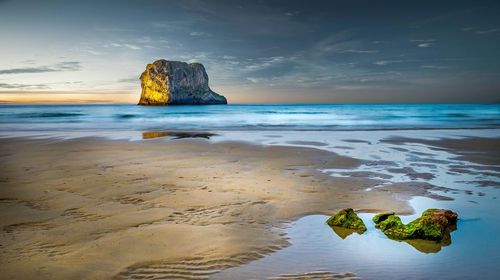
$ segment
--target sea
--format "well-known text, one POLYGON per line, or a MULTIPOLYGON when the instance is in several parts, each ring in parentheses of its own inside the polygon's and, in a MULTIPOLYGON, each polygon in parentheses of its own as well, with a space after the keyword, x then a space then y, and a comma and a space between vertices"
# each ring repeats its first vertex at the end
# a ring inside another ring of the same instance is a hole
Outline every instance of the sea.
POLYGON ((147 106, 125 105, 0 105, 0 132, 45 132, 64 131, 68 133, 75 132, 92 131, 96 133, 114 131, 177 130, 265 130, 269 131, 280 130, 298 131, 319 130, 326 131, 389 130, 442 129, 475 129, 500 127, 500 104, 484 105, 467 104, 453 105, 440 104, 435 105, 322 105, 221 105, 199 106, 147 106))
MULTIPOLYGON (((363 160, 363 164, 354 170, 332 169, 320 170, 332 176, 347 177, 354 171, 381 174, 382 185, 396 183, 423 182, 439 187, 445 187, 454 191, 430 190, 434 194, 449 197, 448 201, 416 196, 409 201, 415 213, 401 217, 405 223, 417 217, 427 208, 447 208, 459 213, 458 229, 451 233, 451 244, 443 247, 421 247, 388 239, 372 223, 373 213, 359 213, 369 230, 361 236, 355 233, 345 237, 336 234, 325 222, 328 217, 323 215, 307 215, 283 226, 290 246, 255 261, 214 274, 212 279, 264 279, 279 276, 275 279, 314 279, 315 275, 324 279, 334 279, 334 273, 351 273, 363 279, 499 279, 500 271, 500 188, 500 166, 469 162, 452 151, 420 143, 398 143, 383 140, 398 138, 435 140, 444 138, 455 139, 470 137, 500 138, 500 104, 449 104, 427 105, 413 104, 391 105, 231 105, 185 106, 87 105, 0 105, 0 138, 27 137, 60 140, 87 137, 133 141, 176 141, 180 138, 204 138, 211 142, 238 141, 261 145, 281 145, 316 148, 363 160), (411 176, 417 174, 433 174, 426 178, 411 176)), ((366 188, 368 194, 374 188, 366 188)))

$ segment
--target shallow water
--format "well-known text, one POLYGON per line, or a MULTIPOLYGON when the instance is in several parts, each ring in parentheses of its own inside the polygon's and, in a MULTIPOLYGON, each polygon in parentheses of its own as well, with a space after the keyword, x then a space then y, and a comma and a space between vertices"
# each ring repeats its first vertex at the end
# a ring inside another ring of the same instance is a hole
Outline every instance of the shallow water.
MULTIPOLYGON (((290 224, 286 231, 291 245, 284 249, 261 259, 239 267, 229 269, 215 275, 210 279, 263 279, 283 274, 300 273, 315 271, 351 272, 364 279, 497 279, 500 261, 499 242, 496 234, 500 228, 500 218, 493 211, 498 211, 496 203, 486 202, 481 208, 465 204, 461 207, 463 201, 447 202, 438 202, 425 198, 415 198, 412 202, 418 213, 429 207, 439 207, 450 208, 460 213, 457 230, 451 233, 453 243, 434 253, 419 251, 408 243, 390 240, 381 232, 375 228, 371 218, 375 215, 366 213, 360 215, 369 229, 362 235, 354 233, 343 239, 335 233, 326 223, 327 216, 319 215, 306 216, 290 224)), ((403 217, 404 223, 414 219, 417 215, 403 217)))
MULTIPOLYGON (((354 169, 328 169, 322 171, 336 177, 346 177, 355 176, 356 172, 370 172, 383 182, 379 186, 395 183, 421 182, 452 189, 432 190, 433 194, 444 196, 453 200, 443 201, 417 196, 409 201, 415 211, 414 215, 402 216, 403 222, 407 223, 419 216, 427 208, 447 208, 459 213, 458 229, 451 233, 452 245, 440 248, 434 244, 424 243, 416 248, 405 242, 399 242, 388 239, 376 228, 371 220, 374 214, 360 213, 369 230, 362 235, 354 233, 343 239, 336 234, 325 223, 327 216, 318 215, 306 216, 288 225, 286 232, 291 243, 289 247, 249 264, 227 270, 215 275, 212 279, 263 279, 289 273, 299 274, 313 271, 352 272, 364 279, 498 279, 500 263, 500 239, 496 237, 500 229, 500 209, 499 205, 500 191, 500 167, 474 163, 458 158, 453 152, 418 143, 393 143, 382 140, 392 137, 406 137, 422 139, 461 138, 466 136, 499 137, 498 130, 477 130, 431 131, 374 131, 369 133, 358 131, 342 132, 288 132, 276 134, 262 134, 252 137, 246 132, 230 132, 218 137, 245 139, 267 145, 286 145, 314 147, 365 160, 360 166, 354 169)), ((369 193, 374 188, 366 188, 369 193)))

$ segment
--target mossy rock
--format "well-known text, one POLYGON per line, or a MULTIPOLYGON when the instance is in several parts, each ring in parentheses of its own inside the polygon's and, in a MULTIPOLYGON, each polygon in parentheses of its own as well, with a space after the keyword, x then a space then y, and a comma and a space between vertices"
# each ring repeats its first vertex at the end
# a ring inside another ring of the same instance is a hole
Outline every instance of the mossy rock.
POLYGON ((339 211, 333 215, 327 220, 327 224, 332 227, 340 227, 353 230, 360 234, 366 231, 366 227, 362 220, 358 216, 353 210, 352 208, 347 208, 339 211))
POLYGON ((386 212, 384 213, 378 214, 374 216, 373 221, 374 221, 376 225, 377 224, 381 222, 386 219, 386 218, 390 216, 395 215, 395 213, 393 212, 386 212))
POLYGON ((403 224, 400 218, 393 213, 385 213, 377 215, 373 218, 376 227, 383 231, 386 236, 392 239, 399 240, 409 240, 416 239, 429 240, 447 243, 446 245, 451 242, 450 232, 456 229, 457 214, 449 210, 435 209, 428 209, 418 218, 407 224, 403 224))

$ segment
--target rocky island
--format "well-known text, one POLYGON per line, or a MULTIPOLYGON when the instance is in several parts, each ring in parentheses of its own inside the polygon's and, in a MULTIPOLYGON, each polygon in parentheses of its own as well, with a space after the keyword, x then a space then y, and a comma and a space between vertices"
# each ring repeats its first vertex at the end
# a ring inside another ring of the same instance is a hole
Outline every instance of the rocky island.
POLYGON ((188 63, 177 61, 170 61, 161 59, 147 65, 145 70, 140 77, 142 90, 140 99, 138 105, 197 105, 228 104, 225 97, 214 92, 210 88, 208 84, 208 76, 203 65, 199 63, 188 63))

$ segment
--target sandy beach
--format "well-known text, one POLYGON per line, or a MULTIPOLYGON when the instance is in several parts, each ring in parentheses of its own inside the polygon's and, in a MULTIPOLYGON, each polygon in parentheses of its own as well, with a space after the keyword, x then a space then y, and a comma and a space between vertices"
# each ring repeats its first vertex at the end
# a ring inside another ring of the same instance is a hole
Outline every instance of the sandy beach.
POLYGON ((318 172, 318 168, 356 166, 356 160, 317 150, 282 147, 268 148, 232 143, 214 145, 202 141, 186 140, 167 143, 161 142, 133 143, 88 139, 68 141, 24 140, 2 140, 2 163, 5 175, 2 179, 2 226, 7 229, 3 232, 3 273, 18 277, 23 272, 27 278, 46 276, 50 278, 85 277, 96 278, 129 275, 126 268, 148 266, 150 262, 165 263, 198 257, 204 262, 218 260, 215 269, 244 262, 286 245, 286 240, 280 237, 279 223, 310 213, 329 213, 337 209, 348 206, 378 210, 393 209, 408 210, 403 202, 395 200, 383 193, 364 195, 361 190, 366 182, 354 180, 335 180, 318 172))
MULTIPOLYGON (((351 207, 361 212, 395 211, 402 214, 412 213, 407 200, 416 195, 440 199, 448 199, 432 192, 433 186, 426 184, 393 184, 365 191, 381 183, 368 174, 362 173, 343 178, 330 176, 318 170, 339 168, 354 170, 364 162, 360 160, 313 148, 253 145, 236 142, 210 143, 206 140, 190 139, 164 141, 160 139, 132 142, 90 138, 67 140, 15 138, 0 139, 2 175, 0 179, 1 251, 1 273, 3 279, 116 279, 165 278, 203 279, 220 270, 256 260, 289 244, 282 230, 285 223, 309 214, 328 214, 345 207, 351 207)), ((498 140, 479 139, 459 141, 461 151, 474 146, 474 159, 486 157, 498 164, 498 145, 476 145, 498 140), (490 152, 476 151, 481 147, 490 152)), ((433 141, 441 149, 455 149, 457 141, 433 141)))

